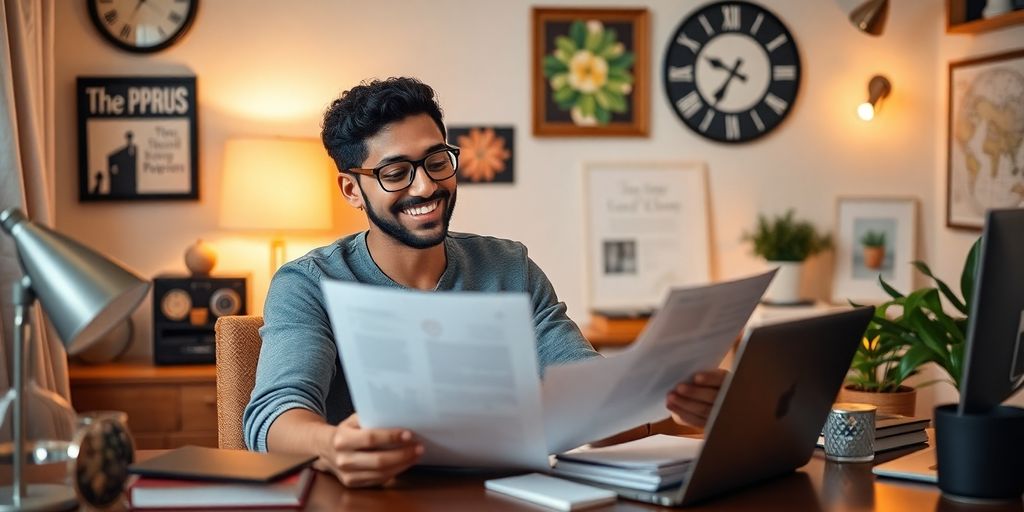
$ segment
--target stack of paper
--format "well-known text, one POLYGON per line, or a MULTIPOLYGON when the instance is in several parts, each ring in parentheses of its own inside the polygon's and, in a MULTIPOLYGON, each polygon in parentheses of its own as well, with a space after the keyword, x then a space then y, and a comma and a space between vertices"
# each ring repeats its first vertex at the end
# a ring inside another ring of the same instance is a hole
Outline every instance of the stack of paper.
POLYGON ((552 473, 570 478, 614 485, 648 491, 655 491, 684 481, 691 465, 695 460, 703 446, 703 440, 663 435, 656 435, 635 441, 607 447, 576 450, 557 455, 552 473))

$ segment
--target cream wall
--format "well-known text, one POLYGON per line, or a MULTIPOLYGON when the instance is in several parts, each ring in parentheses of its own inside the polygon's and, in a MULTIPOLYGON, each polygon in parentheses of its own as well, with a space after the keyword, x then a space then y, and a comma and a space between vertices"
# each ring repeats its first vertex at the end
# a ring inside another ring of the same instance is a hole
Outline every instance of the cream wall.
MULTIPOLYGON (((176 46, 152 56, 134 56, 110 47, 92 29, 83 2, 65 2, 57 15, 57 176, 57 227, 126 262, 145 275, 184 270, 181 253, 198 236, 214 243, 222 254, 217 273, 252 272, 254 310, 259 313, 269 278, 267 238, 226 232, 217 227, 222 149, 228 137, 248 135, 317 136, 321 112, 334 96, 365 78, 411 74, 436 87, 449 123, 515 124, 517 161, 515 186, 463 187, 452 229, 490 234, 524 241, 578 321, 585 319, 579 164, 588 160, 698 160, 708 164, 711 196, 713 265, 717 279, 749 274, 762 266, 738 239, 760 213, 781 213, 791 206, 823 228, 833 230, 837 195, 894 195, 919 197, 921 209, 919 252, 945 276, 955 276, 970 238, 944 228, 944 190, 945 62, 987 48, 1004 48, 1022 40, 1021 28, 983 37, 945 35, 942 0, 893 2, 885 35, 876 39, 857 32, 844 17, 850 1, 763 0, 788 26, 800 47, 803 77, 799 97, 788 119, 772 134, 754 143, 732 146, 707 142, 686 129, 671 111, 662 89, 659 69, 667 41, 678 23, 698 3, 673 1, 563 1, 550 2, 443 0, 310 1, 204 0, 191 32, 176 46), (534 138, 530 132, 530 7, 543 5, 648 6, 652 24, 651 128, 649 138, 534 138), (76 75, 119 75, 195 74, 198 82, 201 192, 200 202, 78 204, 74 83, 76 75), (865 98, 867 80, 877 72, 889 76, 895 92, 872 123, 857 120, 853 108, 865 98)), ((822 297, 829 296, 831 259, 819 258, 813 264, 804 292, 822 297)), ((138 330, 131 357, 149 357, 150 304, 146 303, 134 317, 138 330)), ((326 236, 289 240, 290 259, 334 237, 326 236)), ((365 224, 340 219, 335 231, 348 232, 365 224)))

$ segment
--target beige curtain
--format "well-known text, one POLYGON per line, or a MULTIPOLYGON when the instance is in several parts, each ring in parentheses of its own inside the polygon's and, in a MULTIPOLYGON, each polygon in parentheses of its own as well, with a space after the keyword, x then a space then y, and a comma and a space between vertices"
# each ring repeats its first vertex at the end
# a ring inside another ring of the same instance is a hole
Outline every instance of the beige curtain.
MULTIPOLYGON (((0 126, 0 211, 12 207, 20 207, 31 220, 53 227, 54 219, 54 66, 55 0, 0 0, 0 126)), ((34 365, 26 371, 42 387, 69 397, 66 356, 56 336, 48 334, 37 306, 33 320, 34 365)), ((9 388, 12 368, 11 342, 13 323, 12 286, 21 273, 11 238, 0 232, 0 339, 4 350, 0 354, 0 387, 9 388)))

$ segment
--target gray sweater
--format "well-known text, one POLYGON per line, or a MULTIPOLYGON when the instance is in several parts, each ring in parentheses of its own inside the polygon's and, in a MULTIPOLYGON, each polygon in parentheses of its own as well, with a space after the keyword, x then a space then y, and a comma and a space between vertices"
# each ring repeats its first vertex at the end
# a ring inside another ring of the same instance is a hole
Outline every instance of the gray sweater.
MULTIPOLYGON (((320 286, 321 279, 331 279, 394 287, 401 287, 382 272, 372 259, 366 245, 366 232, 361 232, 341 239, 284 265, 273 277, 264 308, 265 326, 259 331, 263 341, 251 398, 243 417, 245 442, 251 450, 266 451, 268 428, 282 412, 295 408, 308 409, 324 417, 329 424, 336 424, 355 412, 338 355, 320 286)), ((447 266, 436 287, 436 291, 517 291, 529 293, 532 304, 540 372, 547 366, 598 355, 566 314, 566 306, 559 301, 551 284, 539 267, 528 257, 526 247, 518 242, 470 234, 449 233, 444 242, 447 256, 447 266)))

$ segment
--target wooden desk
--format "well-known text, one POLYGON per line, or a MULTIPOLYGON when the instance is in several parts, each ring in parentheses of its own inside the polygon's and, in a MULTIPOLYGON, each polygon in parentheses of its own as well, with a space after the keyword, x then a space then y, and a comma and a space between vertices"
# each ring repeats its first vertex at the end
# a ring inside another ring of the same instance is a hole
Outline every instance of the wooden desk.
MULTIPOLYGON (((898 480, 876 479, 871 472, 872 464, 841 464, 826 461, 819 449, 808 464, 793 474, 682 510, 711 511, 827 511, 838 510, 896 512, 916 511, 959 512, 967 511, 1006 512, 1024 510, 1024 503, 1004 505, 969 505, 943 499, 935 486, 898 480)), ((483 483, 485 479, 511 475, 515 473, 497 473, 443 472, 415 470, 404 475, 391 486, 381 489, 347 489, 330 474, 317 473, 305 510, 314 511, 485 511, 533 511, 548 510, 484 490, 483 483)), ((45 478, 59 478, 65 469, 61 464, 45 468, 30 466, 26 474, 30 482, 38 482, 45 478)), ((592 509, 606 511, 673 510, 621 499, 613 505, 592 509)), ((884 462, 915 450, 905 449, 883 455, 875 463, 884 462)), ((156 450, 143 450, 138 453, 140 460, 162 453, 156 450)), ((9 467, 0 467, 0 480, 9 481, 9 467)), ((112 510, 126 510, 125 504, 112 510)))

